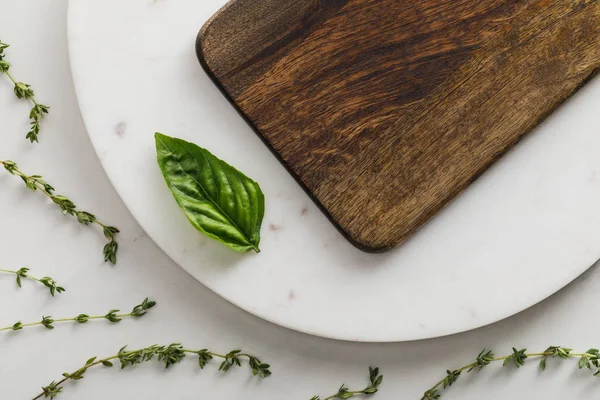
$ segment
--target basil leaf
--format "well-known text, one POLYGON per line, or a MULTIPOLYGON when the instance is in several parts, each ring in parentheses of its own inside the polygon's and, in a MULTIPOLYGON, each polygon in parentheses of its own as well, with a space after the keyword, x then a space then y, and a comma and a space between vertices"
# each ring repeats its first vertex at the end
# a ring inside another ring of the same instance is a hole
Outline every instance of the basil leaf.
POLYGON ((251 250, 259 252, 260 230, 264 214, 264 196, 258 184, 233 167, 213 155, 209 151, 189 142, 157 133, 155 137, 158 163, 167 184, 178 204, 194 227, 201 232, 239 252, 247 252, 251 250))

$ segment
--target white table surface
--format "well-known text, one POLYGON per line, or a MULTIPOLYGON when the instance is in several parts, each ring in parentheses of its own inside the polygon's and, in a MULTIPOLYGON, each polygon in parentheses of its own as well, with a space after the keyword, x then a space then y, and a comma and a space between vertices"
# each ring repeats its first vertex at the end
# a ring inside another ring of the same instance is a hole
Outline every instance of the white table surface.
MULTIPOLYGON (((90 357, 110 355, 126 344, 136 348, 156 343, 183 342, 186 346, 224 351, 240 347, 272 363, 273 376, 261 383, 249 378, 247 369, 238 370, 225 377, 211 369, 200 372, 191 359, 165 372, 159 365, 145 365, 121 372, 117 369, 89 371, 85 380, 67 386, 59 399, 187 399, 210 398, 233 399, 308 399, 314 394, 331 395, 343 381, 359 388, 365 383, 367 365, 380 365, 386 378, 377 399, 419 399, 423 391, 441 377, 445 369, 463 365, 485 347, 504 353, 512 346, 541 350, 550 345, 561 345, 582 350, 599 345, 596 296, 600 287, 600 272, 595 268, 546 301, 514 317, 482 329, 442 339, 396 344, 361 344, 332 341, 289 331, 258 319, 222 300, 182 271, 149 240, 124 207, 107 180, 84 131, 71 82, 66 41, 66 0, 0 0, 0 39, 11 44, 8 57, 16 77, 33 85, 40 101, 52 106, 51 114, 44 122, 40 145, 31 145, 22 138, 27 130, 28 105, 15 99, 7 79, 0 79, 0 120, 3 128, 0 158, 17 160, 26 172, 41 173, 61 191, 71 196, 81 207, 122 228, 120 260, 115 268, 101 262, 102 237, 96 232, 64 218, 40 196, 24 190, 16 178, 0 173, 1 195, 0 265, 4 268, 30 267, 37 275, 51 275, 68 290, 53 300, 44 289, 27 281, 18 291, 11 276, 0 275, 0 326, 39 319, 42 314, 60 317, 82 313, 103 314, 112 307, 127 310, 148 295, 160 303, 146 318, 109 325, 100 321, 80 326, 62 325, 51 331, 35 328, 0 335, 0 399, 29 399, 38 393, 40 387, 78 367, 90 357)), ((573 362, 551 364, 542 376, 533 364, 516 371, 495 366, 481 373, 478 379, 466 378, 447 392, 444 399, 503 399, 507 398, 588 399, 600 394, 600 385, 584 371, 577 371, 573 362)), ((526 292, 535 282, 517 282, 526 292)))

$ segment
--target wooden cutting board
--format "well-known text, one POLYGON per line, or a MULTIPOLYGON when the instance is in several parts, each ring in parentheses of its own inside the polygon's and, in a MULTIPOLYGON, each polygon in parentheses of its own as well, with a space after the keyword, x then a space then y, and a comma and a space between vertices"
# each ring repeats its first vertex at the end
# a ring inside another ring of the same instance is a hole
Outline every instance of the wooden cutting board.
POLYGON ((600 0, 232 0, 206 23, 199 34, 196 47, 200 62, 220 89, 345 236, 354 244, 365 251, 385 251, 404 241, 586 82, 600 69, 600 0))

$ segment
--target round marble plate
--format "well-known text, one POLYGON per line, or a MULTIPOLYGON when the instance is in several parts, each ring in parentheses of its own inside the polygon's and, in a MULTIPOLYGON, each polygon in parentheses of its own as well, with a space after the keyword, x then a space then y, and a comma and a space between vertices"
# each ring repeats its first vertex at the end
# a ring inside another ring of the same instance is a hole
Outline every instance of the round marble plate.
POLYGON ((79 103, 91 140, 112 183, 140 224, 164 251, 199 281, 229 301, 262 318, 296 330, 327 337, 357 341, 399 341, 428 338, 460 332, 497 321, 539 302, 571 281, 600 258, 600 80, 593 81, 400 248, 386 254, 371 255, 360 252, 343 239, 212 84, 196 60, 193 43, 199 28, 226 0, 71 0, 69 10, 69 37, 72 69, 79 103), (168 191, 156 164, 153 137, 155 131, 191 140, 236 166, 261 184, 268 203, 262 232, 261 253, 240 255, 202 236, 188 223, 168 191))

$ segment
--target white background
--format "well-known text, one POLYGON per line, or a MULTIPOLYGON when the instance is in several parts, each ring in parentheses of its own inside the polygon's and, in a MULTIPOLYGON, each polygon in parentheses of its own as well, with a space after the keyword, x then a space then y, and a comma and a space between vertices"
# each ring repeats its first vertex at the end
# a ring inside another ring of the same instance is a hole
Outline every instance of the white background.
MULTIPOLYGON (((66 386, 62 399, 196 399, 201 398, 244 399, 309 399, 313 394, 331 395, 343 381, 358 389, 365 385, 367 365, 380 365, 386 378, 377 399, 419 399, 424 390, 443 376, 445 369, 467 364, 484 346, 505 354, 513 345, 540 352, 550 345, 561 345, 582 350, 599 346, 596 292, 600 287, 600 271, 594 269, 545 302, 510 319, 479 330, 446 338, 419 342, 381 345, 338 342, 296 333, 259 320, 220 299, 176 266, 148 239, 124 207, 105 176, 86 136, 74 95, 69 68, 66 35, 66 0, 0 0, 0 39, 12 45, 7 54, 16 78, 33 85, 40 101, 52 107, 50 116, 43 122, 40 145, 26 143, 28 103, 14 99, 9 81, 0 76, 0 112, 1 132, 0 158, 17 160, 25 172, 43 174, 58 190, 72 198, 80 207, 121 228, 119 263, 115 268, 101 262, 104 239, 94 228, 87 228, 62 215, 40 195, 25 190, 17 178, 0 173, 0 266, 11 269, 28 266, 33 274, 53 276, 68 291, 52 299, 44 288, 27 281, 19 291, 12 276, 0 275, 0 327, 15 323, 39 320, 42 314, 66 318, 80 313, 103 314, 113 307, 128 310, 148 295, 160 304, 143 319, 112 325, 99 321, 78 326, 64 324, 51 331, 33 327, 19 332, 0 333, 0 399, 29 399, 38 394, 40 387, 60 378, 62 372, 78 369, 90 356, 110 356, 125 344, 133 348, 159 343, 183 342, 189 348, 209 348, 220 353, 239 347, 272 363, 273 377, 261 382, 250 378, 247 369, 235 370, 225 377, 213 367, 200 372, 195 361, 187 360, 167 371, 153 363, 128 370, 104 369, 89 371, 85 380, 66 386)), ((446 393, 445 399, 503 399, 508 398, 581 399, 600 394, 599 383, 586 371, 577 371, 574 362, 553 362, 542 375, 532 363, 519 371, 492 366, 474 379, 469 376, 446 393)), ((536 285, 535 281, 514 282, 525 292, 536 285)))

